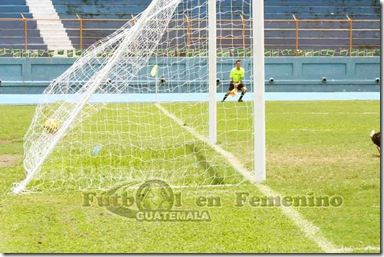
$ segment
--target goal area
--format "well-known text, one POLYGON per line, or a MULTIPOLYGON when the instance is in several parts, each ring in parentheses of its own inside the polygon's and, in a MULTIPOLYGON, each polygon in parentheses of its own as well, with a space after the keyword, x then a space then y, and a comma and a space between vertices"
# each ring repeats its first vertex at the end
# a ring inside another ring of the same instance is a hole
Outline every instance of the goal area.
POLYGON ((228 1, 198 0, 153 0, 145 10, 109 36, 97 42, 84 52, 71 67, 56 79, 44 90, 42 99, 36 108, 35 114, 24 139, 24 167, 27 175, 24 180, 14 185, 13 193, 50 190, 82 190, 90 188, 106 189, 128 181, 144 182, 151 179, 160 179, 171 185, 184 187, 237 185, 248 179, 262 182, 265 178, 265 151, 263 1, 253 1, 238 0, 236 6, 228 6, 228 1), (230 80, 229 74, 238 59, 245 70, 244 83, 247 89, 242 102, 237 101, 241 95, 241 91, 221 102, 228 89, 230 80), (248 175, 238 169, 235 163, 241 163, 248 175))

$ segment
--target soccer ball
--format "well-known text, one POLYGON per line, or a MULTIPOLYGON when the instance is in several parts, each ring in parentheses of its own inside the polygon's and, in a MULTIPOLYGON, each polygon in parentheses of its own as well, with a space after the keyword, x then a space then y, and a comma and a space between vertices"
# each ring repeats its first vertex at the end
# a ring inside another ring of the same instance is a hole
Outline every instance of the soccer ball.
POLYGON ((46 132, 50 134, 53 134, 57 132, 59 127, 59 123, 54 119, 49 119, 45 121, 43 127, 46 132))

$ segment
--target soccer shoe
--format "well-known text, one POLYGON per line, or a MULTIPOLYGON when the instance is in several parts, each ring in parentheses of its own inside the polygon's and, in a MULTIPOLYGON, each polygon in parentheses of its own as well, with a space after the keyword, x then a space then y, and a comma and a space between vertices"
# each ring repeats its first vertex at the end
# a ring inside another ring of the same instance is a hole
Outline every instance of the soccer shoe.
POLYGON ((372 138, 375 133, 375 130, 372 130, 370 134, 369 134, 371 138, 372 138))
POLYGON ((238 102, 243 102, 243 100, 241 99, 239 99, 238 102))

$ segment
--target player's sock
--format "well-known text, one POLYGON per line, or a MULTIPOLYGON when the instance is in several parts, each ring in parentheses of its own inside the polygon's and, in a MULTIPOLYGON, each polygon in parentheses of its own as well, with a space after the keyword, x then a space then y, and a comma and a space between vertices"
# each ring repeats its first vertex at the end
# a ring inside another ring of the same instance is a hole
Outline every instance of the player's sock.
POLYGON ((224 102, 225 101, 229 94, 228 93, 226 94, 225 95, 221 102, 224 102))
POLYGON ((246 92, 242 92, 240 97, 239 100, 239 101, 242 100, 243 97, 245 93, 246 92))

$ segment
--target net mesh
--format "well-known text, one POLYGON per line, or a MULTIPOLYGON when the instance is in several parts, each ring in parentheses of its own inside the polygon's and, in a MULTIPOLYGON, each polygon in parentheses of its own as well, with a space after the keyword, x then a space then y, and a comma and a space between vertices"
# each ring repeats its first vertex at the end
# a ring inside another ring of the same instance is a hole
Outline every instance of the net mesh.
MULTIPOLYGON (((44 92, 42 102, 37 106, 35 115, 25 138, 24 148, 25 152, 24 166, 28 177, 22 182, 15 185, 16 191, 27 189, 34 190, 61 189, 109 188, 118 183, 135 180, 162 179, 175 186, 230 185, 241 183, 245 179, 234 170, 228 161, 205 142, 198 139, 196 134, 208 137, 208 34, 207 1, 185 0, 153 0, 146 10, 112 34, 93 45, 63 74, 53 81, 44 92), (53 120, 56 128, 43 127, 47 120, 53 120)), ((229 96, 227 101, 217 105, 218 129, 218 144, 228 151, 232 151, 248 168, 253 169, 252 103, 244 97, 245 102, 239 103, 229 96)), ((236 11, 224 4, 231 1, 218 1, 218 52, 232 51, 239 47, 236 37, 242 37, 242 23, 235 16, 249 16, 251 4, 243 0, 236 11)), ((218 98, 223 97, 229 86, 229 74, 238 56, 223 56, 218 59, 218 98)), ((251 76, 251 57, 242 56, 246 71, 245 83, 251 76)))

